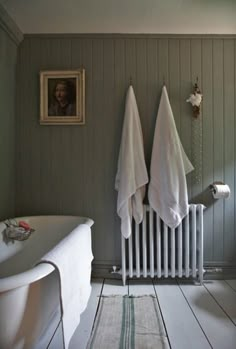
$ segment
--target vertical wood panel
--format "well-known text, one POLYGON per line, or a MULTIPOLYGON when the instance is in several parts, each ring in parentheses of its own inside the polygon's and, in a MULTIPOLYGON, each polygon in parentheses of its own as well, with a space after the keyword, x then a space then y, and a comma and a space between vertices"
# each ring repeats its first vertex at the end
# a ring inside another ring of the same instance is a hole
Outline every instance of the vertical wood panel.
MULTIPOLYGON (((192 90, 191 75, 190 67, 191 61, 190 59, 191 55, 191 51, 190 40, 186 39, 181 39, 180 42, 180 112, 181 116, 180 125, 180 138, 184 149, 190 161, 192 160, 191 147, 192 142, 191 127, 191 120, 192 116, 191 111, 191 107, 186 103, 186 99, 187 99, 192 90)), ((188 191, 189 199, 192 199, 191 188, 192 188, 191 183, 191 173, 187 177, 188 191)))
MULTIPOLYGON (((115 158, 113 150, 116 145, 116 135, 117 129, 113 127, 115 119, 116 110, 114 108, 115 73, 114 70, 114 42, 111 38, 104 41, 104 64, 103 62, 104 70, 104 111, 105 120, 103 124, 105 127, 105 132, 109 133, 110 137, 104 137, 103 152, 103 159, 104 167, 103 174, 106 179, 103 183, 103 187, 102 191, 104 196, 104 202, 111 202, 108 208, 104 203, 104 208, 103 223, 106 234, 104 240, 104 246, 105 250, 109 251, 111 245, 114 251, 114 260, 118 260, 120 252, 120 250, 115 248, 119 243, 119 236, 117 233, 114 217, 116 216, 116 199, 110 201, 111 193, 114 199, 116 194, 114 189, 115 183, 115 171, 117 164, 117 158, 115 158)), ((109 258, 109 254, 108 256, 105 258, 109 258)))
POLYGON ((91 207, 91 188, 94 182, 94 162, 93 141, 89 138, 91 138, 91 130, 93 133, 93 106, 91 102, 93 99, 94 94, 93 89, 93 41, 83 37, 82 41, 77 41, 79 46, 77 50, 72 48, 72 63, 75 65, 77 62, 76 56, 76 52, 80 51, 80 57, 79 57, 81 65, 85 70, 85 125, 77 127, 78 131, 76 139, 76 148, 80 155, 79 158, 83 157, 83 161, 79 166, 79 170, 83 171, 83 180, 84 186, 81 190, 81 185, 77 178, 76 188, 78 188, 75 193, 76 197, 74 199, 75 202, 77 202, 77 215, 79 212, 78 197, 83 196, 83 207, 82 211, 85 216, 87 216, 89 211, 91 215, 94 216, 95 207, 91 207), (82 45, 82 49, 80 48, 80 44, 82 45))
POLYGON ((213 242, 213 214, 212 195, 208 187, 214 182, 213 173, 213 127, 213 123, 212 100, 213 99, 212 82, 213 77, 212 74, 213 69, 212 66, 212 47, 213 47, 211 39, 204 39, 202 43, 202 91, 204 100, 202 104, 202 115, 201 113, 203 128, 203 172, 202 177, 203 189, 205 193, 204 197, 207 208, 204 212, 204 252, 205 260, 208 261, 212 260, 213 256, 213 248, 212 250, 213 242))
POLYGON ((159 103, 159 95, 160 93, 158 83, 158 68, 159 64, 158 57, 158 39, 147 39, 147 102, 146 113, 144 117, 145 122, 146 126, 146 133, 148 136, 145 140, 145 157, 148 173, 150 168, 150 162, 152 149, 154 132, 157 114, 157 111, 159 103))
POLYGON ((30 134, 30 130, 27 126, 29 122, 30 113, 27 112, 29 107, 30 110, 30 105, 28 106, 28 101, 30 102, 31 97, 31 93, 29 91, 29 80, 31 80, 31 72, 28 71, 31 67, 30 63, 31 59, 31 50, 32 48, 30 39, 27 41, 22 43, 20 54, 19 56, 20 60, 18 66, 18 78, 20 82, 17 89, 17 104, 18 116, 16 120, 16 126, 17 130, 16 134, 21 141, 22 142, 16 141, 19 144, 16 147, 17 151, 17 155, 16 159, 17 163, 16 180, 17 178, 16 186, 17 184, 16 193, 16 214, 19 214, 18 208, 20 205, 27 208, 30 207, 32 193, 31 192, 31 185, 30 187, 31 179, 25 173, 24 169, 27 168, 30 173, 33 165, 32 160, 31 153, 31 149, 29 146, 28 140, 32 141, 31 140, 32 135, 30 134))
MULTIPOLYGON (((201 113, 197 119, 192 116, 191 120, 192 124, 192 143, 191 141, 192 149, 192 159, 194 168, 194 172, 192 175, 192 197, 194 198, 198 193, 202 191, 202 116, 201 113)), ((201 68, 202 70, 201 61, 202 54, 201 49, 201 39, 191 39, 191 79, 193 86, 198 79, 198 84, 201 89, 201 68)))
MULTIPOLYGON (((117 169, 117 164, 121 139, 121 135, 124 117, 125 98, 126 96, 127 84, 125 72, 125 39, 114 39, 114 102, 114 114, 113 125, 115 131, 114 134, 114 145, 115 143, 114 152, 114 159, 115 163, 113 180, 115 186, 115 177, 117 169)), ((120 247, 119 249, 116 247, 121 245, 120 238, 120 217, 119 219, 116 213, 114 218, 116 227, 114 234, 113 250, 114 250, 113 256, 115 257, 120 254, 120 247)), ((113 189, 112 195, 112 199, 115 200, 115 206, 116 208, 117 196, 117 192, 113 189)), ((110 254, 110 259, 113 259, 110 254)))
MULTIPOLYGON (((106 129, 106 125, 104 122, 104 68, 103 62, 104 58, 104 43, 103 39, 93 40, 93 75, 92 79, 93 85, 93 108, 92 112, 93 118, 93 128, 91 141, 92 145, 91 151, 93 152, 94 158, 92 170, 93 172, 93 178, 91 186, 97 204, 94 208, 94 213, 97 218, 96 221, 96 228, 100 233, 100 239, 95 239, 94 254, 103 249, 106 232, 104 228, 104 220, 106 216, 105 207, 105 200, 103 192, 103 175, 106 164, 103 157, 104 132, 106 129)), ((104 259, 106 259, 107 252, 104 248, 104 259)))
MULTIPOLYGON (((236 61, 236 41, 234 38, 234 101, 236 101, 236 61)), ((234 145, 234 171, 235 173, 234 184, 236 187, 236 136, 235 134, 234 145)), ((236 227, 236 190, 232 193, 234 200, 234 226, 236 227)), ((234 231, 234 251, 236 251, 236 229, 234 231)), ((236 126, 236 106, 235 104, 234 111, 234 120, 236 126)), ((236 257, 236 253, 234 253, 234 262, 235 264, 236 257)))
POLYGON ((15 204, 15 173, 16 169, 15 164, 15 90, 16 60, 17 49, 16 46, 2 27, 0 27, 0 77, 1 75, 0 84, 0 118, 1 122, 0 135, 0 159, 1 163, 0 180, 0 190, 1 194, 0 209, 0 218, 5 219, 14 214, 15 204))
MULTIPOLYGON (((215 39, 213 42, 213 108, 214 136, 214 181, 224 181, 224 151, 223 153, 224 142, 223 105, 223 40, 219 39, 215 39)), ((224 218, 223 214, 224 204, 223 200, 216 200, 214 204, 214 233, 213 252, 214 260, 223 260, 223 236, 224 218)))
MULTIPOLYGON (((56 213, 55 209, 54 200, 55 199, 53 195, 48 195, 49 193, 52 194, 51 191, 52 186, 51 181, 53 180, 51 168, 52 168, 52 163, 51 144, 54 140, 53 133, 54 127, 46 126, 40 127, 38 124, 38 131, 40 135, 40 174, 41 182, 40 189, 41 201, 40 205, 41 213, 42 214, 56 213)), ((40 70, 53 70, 54 68, 53 61, 51 61, 51 52, 52 48, 50 39, 46 39, 44 40, 40 40, 37 45, 40 52, 39 56, 38 69, 37 86, 38 107, 39 105, 39 74, 40 70)), ((18 206, 17 204, 17 209, 20 210, 20 202, 18 206)), ((39 108, 37 108, 37 112, 39 115, 39 108)), ((33 86, 35 87, 35 82, 33 86)))
MULTIPOLYGON (((63 136, 67 154, 65 163, 66 165, 66 170, 70 175, 70 181, 65 186, 67 189, 64 198, 70 210, 73 208, 72 214, 77 215, 81 212, 84 216, 86 213, 86 195, 83 195, 88 192, 89 180, 86 169, 88 166, 87 158, 83 150, 86 149, 87 140, 86 135, 86 131, 83 126, 78 125, 74 127, 67 127, 63 133, 63 136)), ((84 67, 84 50, 86 39, 80 38, 73 38, 70 43, 71 49, 68 47, 70 54, 66 66, 70 66, 71 69, 78 69, 84 67)), ((85 122, 87 121, 86 100, 85 98, 85 122)))
POLYGON ((163 86, 164 82, 165 83, 168 90, 169 84, 169 73, 168 69, 169 65, 168 66, 169 56, 169 52, 168 39, 159 39, 159 48, 158 52, 159 56, 159 67, 158 67, 159 83, 160 86, 163 86))
MULTIPOLYGON (((122 126, 123 126, 124 114, 125 100, 127 88, 127 78, 125 72, 125 39, 115 39, 114 42, 114 90, 114 118, 113 123, 115 132, 114 133, 114 144, 117 144, 114 148, 114 159, 115 163, 113 180, 115 184, 115 177, 117 169, 118 156, 121 138, 122 126)), ((118 250, 117 247, 121 245, 120 238, 120 219, 115 212, 115 218, 116 230, 114 233, 114 239, 113 246, 115 251, 114 256, 120 255, 120 247, 118 250)), ((115 201, 115 206, 116 208, 117 196, 117 192, 113 189, 112 197, 115 201)))
POLYGON ((42 141, 38 126, 39 122, 39 109, 35 109, 34 106, 39 104, 39 73, 41 61, 41 57, 40 55, 41 49, 40 40, 34 41, 31 40, 30 49, 33 47, 35 54, 30 56, 30 63, 28 68, 30 71, 28 82, 28 86, 35 89, 35 92, 27 103, 30 110, 28 114, 30 117, 27 123, 23 126, 26 128, 28 136, 28 141, 31 145, 30 156, 30 169, 29 167, 30 175, 28 178, 28 185, 30 185, 29 192, 31 195, 29 204, 32 210, 36 214, 42 214, 41 198, 42 192, 41 190, 35 190, 39 184, 41 188, 41 170, 43 169, 43 165, 41 162, 41 143, 42 141), (34 86, 35 77, 37 77, 38 82, 37 86, 34 86))
MULTIPOLYGON (((230 187, 233 194, 235 188, 234 185, 235 172, 234 171, 234 160, 235 156, 234 152, 235 130, 234 111, 235 105, 234 94, 235 96, 234 83, 234 63, 235 59, 234 52, 234 40, 224 40, 224 110, 224 180, 230 187)), ((235 259, 234 240, 234 215, 235 209, 234 202, 234 198, 232 195, 225 201, 224 212, 224 259, 229 260, 235 259)))
MULTIPOLYGON (((68 142, 70 138, 70 128, 64 125, 60 127, 58 126, 53 126, 52 131, 52 135, 53 139, 51 142, 51 175, 50 179, 51 183, 52 196, 54 199, 55 212, 62 214, 65 212, 68 213, 68 208, 64 207, 63 201, 67 199, 68 187, 68 160, 70 148, 68 142), (67 137, 66 138, 65 133, 68 133, 67 137)), ((55 69, 60 69, 64 70, 66 67, 70 67, 71 59, 71 40, 62 39, 58 38, 52 42, 51 54, 50 58, 54 63, 55 69)))
POLYGON ((136 41, 133 37, 133 39, 126 39, 125 42, 125 72, 127 87, 129 84, 131 78, 131 82, 134 88, 134 93, 136 88, 137 82, 137 75, 136 62, 137 58, 136 51, 136 41))
POLYGON ((138 107, 139 109, 140 119, 142 127, 144 142, 144 144, 146 144, 147 134, 147 125, 146 120, 148 117, 146 113, 147 103, 147 44, 146 39, 136 39, 136 62, 137 76, 136 81, 137 79, 136 95, 138 107))
POLYGON ((181 119, 180 110, 180 45, 179 40, 174 39, 170 39, 172 40, 169 40, 169 65, 168 69, 169 73, 168 72, 169 78, 169 93, 171 104, 176 126, 179 134, 180 134, 180 117, 181 119))

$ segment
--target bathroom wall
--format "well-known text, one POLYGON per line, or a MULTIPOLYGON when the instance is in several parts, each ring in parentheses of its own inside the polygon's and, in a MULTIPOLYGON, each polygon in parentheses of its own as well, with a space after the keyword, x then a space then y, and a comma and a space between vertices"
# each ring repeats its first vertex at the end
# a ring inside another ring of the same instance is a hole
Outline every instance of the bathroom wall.
POLYGON ((0 175, 0 220, 2 220, 14 216, 15 204, 15 173, 16 169, 15 162, 15 81, 17 53, 17 48, 18 44, 21 39, 21 35, 14 23, 9 18, 0 5, 0 123, 0 175))
MULTIPOLYGON (((125 95, 131 76, 136 95, 143 130, 146 159, 149 168, 154 128, 161 89, 164 80, 167 87, 177 127, 185 150, 195 167, 195 171, 187 177, 191 202, 201 202, 206 205, 205 216, 204 258, 206 266, 221 266, 231 268, 236 265, 235 200, 235 152, 236 146, 235 123, 235 70, 235 36, 165 35, 136 35, 82 34, 80 35, 26 35, 19 49, 17 73, 16 146, 16 214, 68 214, 88 216, 94 219, 93 240, 94 262, 97 269, 120 263, 120 222, 116 214, 116 203, 117 195, 114 189, 114 184, 123 119, 125 95), (75 69, 82 66, 86 69, 86 122, 84 126, 39 126, 39 70, 75 69), (199 119, 193 118, 190 104, 186 102, 197 78, 203 95, 202 111, 199 119), (214 201, 208 187, 213 181, 223 181, 230 186, 232 193, 229 199, 214 201)), ((8 90, 7 97, 8 105, 11 94, 8 90)))

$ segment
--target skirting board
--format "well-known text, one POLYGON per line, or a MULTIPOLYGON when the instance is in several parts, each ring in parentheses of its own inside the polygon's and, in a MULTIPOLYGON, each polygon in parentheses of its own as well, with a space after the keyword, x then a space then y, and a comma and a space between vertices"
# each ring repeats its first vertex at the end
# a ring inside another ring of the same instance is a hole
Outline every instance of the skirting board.
POLYGON ((114 262, 113 264, 109 263, 93 263, 92 268, 92 277, 99 278, 108 278, 117 279, 121 279, 121 274, 117 272, 115 272, 114 271, 114 267, 115 265, 116 269, 115 271, 117 271, 121 270, 121 266, 114 262))
MULTIPOLYGON (((223 263, 211 263, 213 262, 204 264, 204 280, 208 280, 227 279, 235 279, 236 277, 236 265, 231 265, 223 263)), ((92 277, 97 278, 102 278, 121 279, 121 273, 119 273, 119 270, 121 270, 121 266, 118 264, 113 264, 102 262, 104 263, 93 263, 92 270, 92 277), (113 269, 114 265, 116 268, 116 270, 113 269)))
POLYGON ((220 279, 235 279, 236 277, 236 265, 225 263, 209 262, 204 264, 205 273, 204 274, 204 278, 205 280, 220 279))

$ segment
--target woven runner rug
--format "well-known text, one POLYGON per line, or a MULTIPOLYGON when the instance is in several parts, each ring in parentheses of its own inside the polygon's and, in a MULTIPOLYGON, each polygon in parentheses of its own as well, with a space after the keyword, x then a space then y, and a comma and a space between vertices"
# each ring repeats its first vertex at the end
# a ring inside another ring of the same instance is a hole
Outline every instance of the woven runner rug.
POLYGON ((162 319, 158 305, 157 300, 154 296, 141 296, 137 297, 133 296, 105 296, 100 298, 100 303, 93 330, 86 349, 169 349, 169 345, 162 319))

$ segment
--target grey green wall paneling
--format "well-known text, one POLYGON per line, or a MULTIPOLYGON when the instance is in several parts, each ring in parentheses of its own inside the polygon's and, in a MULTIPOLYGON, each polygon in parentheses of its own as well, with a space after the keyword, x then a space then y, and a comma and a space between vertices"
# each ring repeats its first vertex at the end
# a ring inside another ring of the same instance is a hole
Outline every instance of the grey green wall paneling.
POLYGON ((136 95, 143 131, 146 160, 149 169, 154 129, 162 84, 166 83, 178 131, 186 152, 193 163, 198 165, 198 178, 194 172, 187 177, 190 199, 194 202, 202 202, 207 206, 204 219, 205 224, 204 253, 206 263, 234 265, 236 257, 235 212, 235 151, 236 147, 235 134, 235 65, 236 49, 234 37, 207 36, 127 35, 95 35, 48 36, 26 36, 19 49, 17 76, 17 134, 16 138, 17 142, 16 214, 70 214, 90 216, 95 222, 93 230, 93 249, 96 263, 119 263, 120 253, 120 243, 119 220, 116 214, 116 204, 117 194, 114 189, 114 184, 123 119, 125 95, 131 76, 136 95), (82 66, 86 69, 86 122, 84 126, 39 126, 39 70, 75 69, 82 66), (200 120, 196 120, 192 117, 191 106, 186 100, 191 92, 197 77, 203 96, 202 110, 200 120), (208 188, 211 183, 220 180, 229 184, 232 192, 229 199, 214 201, 208 188))
POLYGON ((15 78, 17 54, 17 46, 15 42, 9 34, 6 26, 2 26, 1 17, 1 10, 0 12, 0 91, 0 118, 1 122, 0 133, 0 161, 1 165, 0 170, 0 191, 1 195, 0 206, 0 220, 15 216, 15 175, 16 171, 15 160, 15 78))

